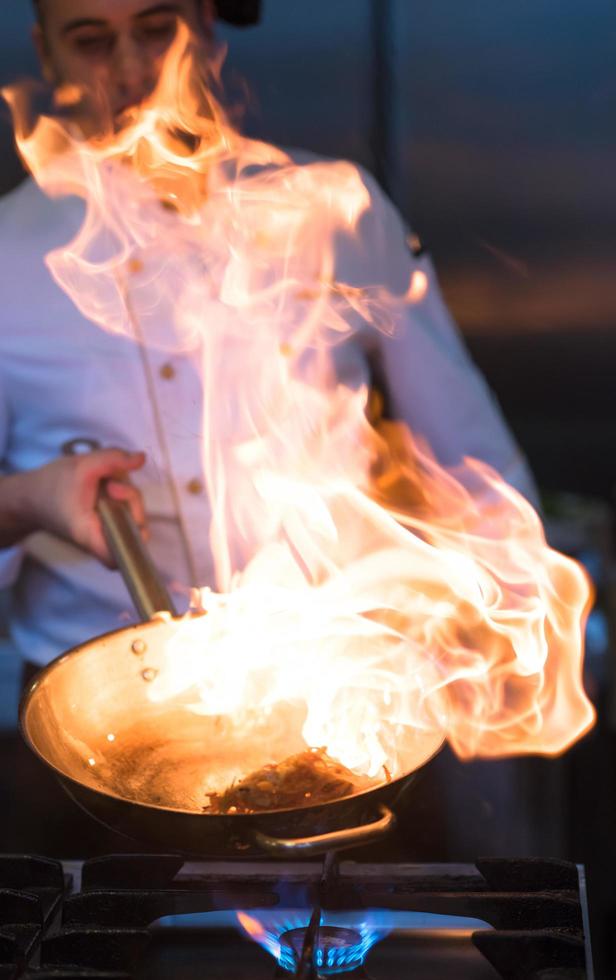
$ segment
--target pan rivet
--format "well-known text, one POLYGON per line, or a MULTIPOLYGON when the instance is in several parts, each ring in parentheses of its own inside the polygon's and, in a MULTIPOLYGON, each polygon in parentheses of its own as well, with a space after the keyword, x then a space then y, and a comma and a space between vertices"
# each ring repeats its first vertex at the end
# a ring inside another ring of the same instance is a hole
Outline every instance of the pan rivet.
POLYGON ((146 652, 147 646, 145 642, 141 639, 137 639, 132 643, 131 648, 132 652, 136 655, 141 655, 146 652))
POLYGON ((141 673, 142 678, 147 682, 150 682, 154 680, 158 674, 158 670, 153 668, 149 667, 144 669, 141 673))

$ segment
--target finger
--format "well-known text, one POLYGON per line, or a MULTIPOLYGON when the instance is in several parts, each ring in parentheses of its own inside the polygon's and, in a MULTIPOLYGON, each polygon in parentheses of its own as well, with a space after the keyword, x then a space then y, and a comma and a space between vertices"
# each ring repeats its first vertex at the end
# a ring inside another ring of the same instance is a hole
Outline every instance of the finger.
POLYGON ((132 515, 135 521, 140 528, 145 527, 147 522, 143 500, 141 493, 132 484, 110 480, 105 487, 108 494, 112 499, 126 502, 129 506, 132 515))
POLYGON ((146 458, 145 452, 140 451, 127 454, 125 469, 132 471, 139 469, 144 465, 146 458))
POLYGON ((82 501, 86 507, 93 507, 102 481, 111 479, 126 480, 129 471, 137 469, 144 464, 145 457, 143 453, 130 454, 116 449, 98 451, 82 457, 76 462, 81 474, 82 501))
POLYGON ((107 449, 98 451, 82 458, 82 462, 91 469, 91 473, 98 478, 111 477, 115 473, 123 474, 141 468, 144 464, 146 458, 144 452, 135 452, 131 453, 118 449, 107 449))

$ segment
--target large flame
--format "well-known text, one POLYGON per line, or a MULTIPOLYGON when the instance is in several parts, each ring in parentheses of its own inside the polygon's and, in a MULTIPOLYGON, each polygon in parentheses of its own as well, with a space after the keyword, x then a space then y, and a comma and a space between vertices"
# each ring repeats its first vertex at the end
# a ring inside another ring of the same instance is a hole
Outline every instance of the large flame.
POLYGON ((86 316, 104 327, 165 348, 200 351, 204 394, 203 465, 213 515, 208 537, 216 562, 216 591, 203 590, 200 601, 209 615, 184 621, 149 690, 158 703, 193 688, 191 711, 240 717, 247 707, 264 717, 282 702, 295 706, 304 743, 322 747, 355 771, 375 775, 384 764, 394 777, 408 768, 417 732, 446 737, 460 757, 560 752, 591 726, 594 715, 581 684, 584 624, 590 598, 588 581, 578 564, 548 548, 540 519, 528 502, 482 462, 468 458, 456 471, 444 470, 402 424, 367 421, 368 391, 350 389, 335 377, 334 350, 360 328, 393 332, 400 313, 423 301, 427 279, 420 272, 395 296, 380 285, 359 289, 338 278, 336 243, 356 235, 372 201, 366 183, 351 164, 322 162, 298 166, 281 150, 239 136, 212 95, 217 67, 197 71, 194 41, 183 28, 169 51, 157 90, 113 132, 87 139, 50 115, 28 129, 16 91, 5 93, 13 108, 21 155, 44 189, 53 194, 78 193, 86 200, 86 218, 74 242, 47 257, 53 276, 86 316))

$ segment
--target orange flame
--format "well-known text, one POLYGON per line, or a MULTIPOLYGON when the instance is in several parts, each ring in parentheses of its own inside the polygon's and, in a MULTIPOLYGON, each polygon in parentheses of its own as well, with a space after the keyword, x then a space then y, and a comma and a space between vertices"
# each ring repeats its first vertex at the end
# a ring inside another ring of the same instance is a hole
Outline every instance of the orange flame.
POLYGON ((259 921, 245 912, 241 911, 237 913, 237 917, 240 924, 247 933, 252 938, 257 942, 263 939, 265 935, 265 929, 259 921))
POLYGON ((335 378, 335 348, 361 328, 394 332, 400 312, 424 299, 429 283, 420 271, 397 296, 378 285, 361 289, 339 279, 335 244, 340 237, 352 241, 370 207, 370 191, 351 164, 321 162, 298 166, 281 150, 239 136, 195 68, 193 41, 183 29, 169 52, 157 91, 126 120, 123 130, 87 140, 48 116, 27 132, 16 92, 9 92, 22 157, 48 193, 78 192, 86 201, 86 218, 74 242, 47 257, 52 274, 86 316, 105 327, 165 348, 199 350, 204 387, 203 465, 213 512, 209 540, 216 562, 218 592, 202 591, 207 617, 186 619, 160 663, 150 696, 158 702, 192 690, 191 711, 240 717, 249 708, 265 716, 282 702, 297 706, 297 726, 306 745, 320 746, 358 772, 376 774, 385 763, 393 777, 409 770, 419 737, 446 738, 461 757, 561 752, 592 725, 594 715, 581 683, 584 624, 590 601, 589 583, 578 564, 548 548, 540 520, 531 506, 486 464, 471 459, 449 472, 400 423, 367 423, 367 390, 352 390, 335 378))

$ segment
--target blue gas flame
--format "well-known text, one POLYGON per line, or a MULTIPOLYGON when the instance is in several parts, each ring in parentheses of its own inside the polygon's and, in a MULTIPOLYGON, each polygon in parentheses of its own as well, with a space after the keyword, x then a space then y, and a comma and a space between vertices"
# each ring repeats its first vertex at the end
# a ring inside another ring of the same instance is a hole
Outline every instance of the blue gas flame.
MULTIPOLYGON (((354 970, 363 963, 369 950, 389 933, 392 927, 388 921, 390 914, 384 910, 364 910, 360 912, 322 912, 321 926, 331 926, 353 931, 360 938, 357 943, 342 947, 332 947, 326 950, 318 948, 315 955, 315 964, 324 975, 333 975, 354 970)), ((252 910, 242 916, 244 929, 248 918, 253 925, 246 931, 276 959, 281 967, 289 972, 293 972, 296 966, 295 953, 279 940, 289 931, 308 928, 311 914, 309 910, 290 910, 278 915, 270 911, 252 910), (254 928, 257 922, 260 928, 254 928)))
MULTIPOLYGON (((357 969, 362 965, 373 946, 393 931, 441 930, 468 934, 478 929, 492 928, 485 922, 474 918, 410 911, 379 909, 368 909, 359 911, 321 912, 321 927, 330 926, 352 931, 359 936, 359 941, 353 945, 317 949, 315 959, 320 973, 325 976, 345 973, 357 969)), ((269 909, 259 909, 236 914, 248 934, 272 955, 284 970, 292 973, 296 966, 294 953, 287 944, 281 943, 282 937, 293 930, 308 928, 312 912, 308 909, 297 909, 273 911, 269 909)))

